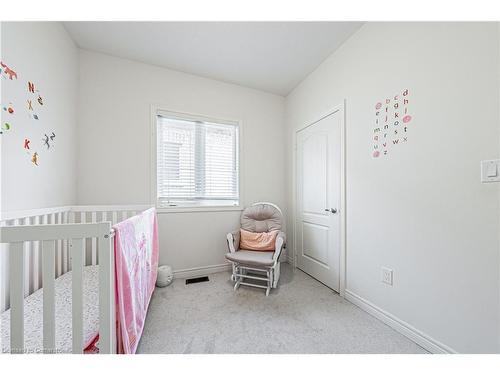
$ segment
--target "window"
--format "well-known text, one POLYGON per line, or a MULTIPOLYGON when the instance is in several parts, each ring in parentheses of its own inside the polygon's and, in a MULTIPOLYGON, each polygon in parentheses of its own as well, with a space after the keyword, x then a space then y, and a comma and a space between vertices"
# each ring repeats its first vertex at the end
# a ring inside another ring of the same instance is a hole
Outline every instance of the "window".
POLYGON ((195 117, 166 113, 160 113, 156 115, 157 155, 157 207, 198 207, 221 206, 239 206, 239 131, 238 124, 234 122, 213 121, 195 117))

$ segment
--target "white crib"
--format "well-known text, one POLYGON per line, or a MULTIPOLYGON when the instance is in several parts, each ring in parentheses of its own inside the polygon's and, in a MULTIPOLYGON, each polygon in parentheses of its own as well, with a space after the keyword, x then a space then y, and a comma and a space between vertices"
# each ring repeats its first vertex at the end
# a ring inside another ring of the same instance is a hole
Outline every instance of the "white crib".
POLYGON ((25 353, 24 299, 43 287, 43 353, 53 353, 56 349, 55 280, 60 276, 71 270, 71 307, 72 353, 82 353, 84 348, 83 331, 83 271, 85 266, 98 265, 99 303, 99 354, 116 353, 114 267, 114 257, 112 225, 151 207, 146 205, 132 206, 69 206, 8 213, 3 213, 0 220, 0 313, 10 307, 10 353, 25 353))

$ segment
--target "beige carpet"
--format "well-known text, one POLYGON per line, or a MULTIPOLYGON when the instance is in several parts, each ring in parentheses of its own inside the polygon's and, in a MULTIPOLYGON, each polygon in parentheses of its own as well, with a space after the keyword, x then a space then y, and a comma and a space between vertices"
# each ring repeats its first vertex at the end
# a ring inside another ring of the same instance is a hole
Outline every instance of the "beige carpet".
POLYGON ((227 272, 209 275, 210 281, 197 284, 185 285, 185 279, 176 279, 169 287, 156 289, 152 299, 143 335, 137 353, 427 353, 424 349, 386 325, 343 299, 339 295, 299 270, 294 270, 287 264, 283 264, 279 288, 272 290, 270 296, 266 297, 263 289, 243 287, 234 292, 227 272))

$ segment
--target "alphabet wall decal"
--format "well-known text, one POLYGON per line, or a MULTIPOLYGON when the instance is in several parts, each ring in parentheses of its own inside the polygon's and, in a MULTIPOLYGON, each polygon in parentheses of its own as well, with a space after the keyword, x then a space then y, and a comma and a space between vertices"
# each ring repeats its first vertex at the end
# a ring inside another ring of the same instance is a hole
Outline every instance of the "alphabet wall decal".
MULTIPOLYGON (((40 126, 46 125, 42 119, 44 110, 47 105, 46 101, 37 84, 31 80, 20 80, 24 88, 24 97, 16 98, 17 103, 9 102, 6 104, 2 103, 1 109, 2 119, 0 129, 0 134, 4 134, 6 131, 25 132, 25 135, 21 139, 25 142, 20 142, 32 165, 36 166, 40 166, 40 154, 46 152, 52 152, 56 137, 56 133, 40 126), (34 122, 30 122, 22 121, 18 124, 20 113, 20 108, 26 111, 29 120, 37 120, 34 122), (33 143, 32 140, 37 139, 39 135, 41 140, 39 145, 38 142, 33 143), (32 136, 27 136, 27 134, 31 134, 34 130, 36 133, 32 136)), ((16 82, 18 79, 18 74, 13 68, 0 60, 0 79, 3 79, 6 86, 14 85, 20 85, 16 82)), ((42 154, 42 160, 50 160, 44 159, 42 154)))
POLYGON ((27 105, 28 117, 35 120, 39 120, 39 116, 38 112, 44 104, 44 101, 39 91, 36 87, 34 82, 28 81, 27 84, 28 92, 27 105))
POLYGON ((372 147, 371 154, 373 158, 377 158, 389 155, 392 148, 396 148, 403 144, 407 143, 408 139, 408 130, 412 127, 410 124, 413 118, 409 113, 410 95, 409 89, 403 89, 400 93, 375 103, 375 123, 372 129, 372 147), (401 120, 404 125, 401 125, 401 120))

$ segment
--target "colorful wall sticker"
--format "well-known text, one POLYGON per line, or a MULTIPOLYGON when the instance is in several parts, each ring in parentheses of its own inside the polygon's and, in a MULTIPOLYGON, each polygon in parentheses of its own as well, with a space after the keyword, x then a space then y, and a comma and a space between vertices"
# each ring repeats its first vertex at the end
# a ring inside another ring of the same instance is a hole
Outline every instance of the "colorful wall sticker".
POLYGON ((47 150, 49 150, 52 144, 53 143, 56 136, 54 132, 51 132, 53 133, 49 136, 46 134, 44 134, 43 145, 47 147, 47 150))
POLYGON ((14 78, 17 79, 17 74, 13 69, 9 68, 6 64, 1 61, 0 60, 1 74, 9 77, 8 78, 8 79, 13 80, 14 78))
MULTIPOLYGON (((40 113, 46 105, 44 98, 37 86, 33 81, 23 81, 27 83, 27 90, 25 98, 25 109, 30 119, 40 120, 40 113)), ((2 120, 0 128, 0 135, 11 128, 12 121, 16 120, 17 110, 20 109, 15 107, 14 103, 10 102, 8 104, 1 107, 2 112, 2 120), (4 115, 7 119, 3 119, 4 115)), ((30 138, 24 137, 23 149, 29 157, 31 163, 35 166, 39 166, 40 155, 38 150, 33 150, 33 145, 30 138)), ((42 130, 37 126, 42 136, 42 148, 41 152, 46 152, 52 149, 55 141, 56 135, 53 131, 42 130)), ((0 61, 0 78, 9 81, 17 81, 18 77, 18 73, 2 61, 0 61)), ((21 129, 17 125, 16 130, 29 131, 26 129, 21 129)), ((22 122, 21 125, 29 125, 22 122)), ((41 120, 39 124, 44 125, 41 120)))
POLYGON ((11 125, 9 123, 5 122, 6 123, 3 123, 0 129, 0 134, 3 134, 5 130, 6 131, 11 129, 11 125))
POLYGON ((36 152, 35 151, 31 159, 31 160, 34 165, 38 166, 38 153, 36 152))
POLYGON ((48 134, 45 134, 44 145, 45 146, 47 146, 47 149, 50 149, 49 138, 47 135, 48 134))
MULTIPOLYGON (((2 114, 2 119, 0 129, 0 135, 4 134, 4 133, 12 128, 12 122, 15 111, 13 103, 9 101, 10 104, 2 106, 2 110, 6 113, 5 114, 8 118, 6 120, 2 114)), ((11 81, 17 80, 17 73, 5 63, 2 61, 0 61, 0 77, 7 80, 13 80, 11 81)))
MULTIPOLYGON (((7 113, 5 114, 10 117, 10 116, 14 115, 15 111, 14 112, 14 107, 12 103, 9 103, 9 105, 5 106, 2 107, 3 111, 7 113)), ((11 126, 10 122, 2 122, 2 124, 0 128, 0 134, 4 134, 4 132, 11 129, 11 126)))
POLYGON ((404 89, 399 93, 376 103, 375 106, 375 123, 373 127, 372 138, 372 147, 371 154, 373 158, 377 158, 387 156, 393 148, 408 141, 408 133, 412 119, 409 108, 410 100, 410 93, 408 89, 404 89))
POLYGON ((27 85, 28 89, 27 108, 28 113, 29 117, 35 120, 39 120, 39 116, 38 112, 41 108, 43 106, 44 102, 39 90, 36 88, 34 83, 28 80, 27 85))
POLYGON ((3 107, 3 111, 7 112, 9 114, 14 114, 14 108, 13 103, 9 103, 9 105, 3 107))

